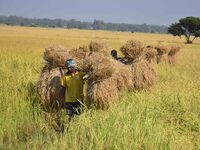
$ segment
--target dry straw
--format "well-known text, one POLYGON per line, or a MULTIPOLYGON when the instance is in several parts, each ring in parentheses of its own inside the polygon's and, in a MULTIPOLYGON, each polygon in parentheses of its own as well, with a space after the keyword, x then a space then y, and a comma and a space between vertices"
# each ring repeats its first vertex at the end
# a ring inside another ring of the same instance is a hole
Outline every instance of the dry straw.
POLYGON ((118 100, 118 95, 117 88, 113 81, 111 80, 112 76, 116 69, 114 65, 113 64, 114 60, 110 57, 107 57, 103 54, 98 52, 94 52, 88 56, 84 61, 83 70, 85 72, 89 75, 87 82, 86 98, 85 102, 88 107, 95 106, 93 107, 104 109, 108 108, 110 103, 115 101, 118 100))
POLYGON ((155 48, 157 51, 157 63, 163 62, 166 63, 171 63, 169 64, 175 63, 177 55, 177 54, 180 50, 180 47, 176 45, 169 45, 167 46, 156 46, 155 48))
POLYGON ((50 68, 55 68, 60 66, 61 68, 61 66, 64 67, 66 59, 68 58, 72 58, 71 57, 69 53, 65 48, 59 46, 59 47, 52 46, 47 48, 46 47, 44 54, 43 59, 44 57, 44 61, 45 59, 47 63, 50 68))
POLYGON ((97 80, 103 79, 111 77, 113 73, 115 70, 115 68, 112 63, 113 60, 109 57, 105 57, 102 53, 94 53, 89 56, 87 57, 86 58, 83 63, 83 71, 89 74, 91 78, 96 81, 97 80))
POLYGON ((99 72, 104 72, 104 74, 109 74, 109 77, 108 75, 104 75, 104 78, 97 78, 96 75, 97 72, 92 72, 92 74, 89 78, 87 84, 88 85, 86 95, 86 103, 90 105, 94 105, 95 107, 104 109, 109 107, 110 103, 112 103, 118 100, 118 98, 120 91, 128 89, 128 90, 132 89, 133 84, 132 83, 132 77, 131 70, 130 66, 124 65, 119 62, 112 60, 113 61, 109 62, 115 70, 112 70, 111 72, 110 68, 100 68, 99 72))
POLYGON ((87 93, 86 98, 86 105, 89 107, 93 106, 97 108, 103 109, 107 109, 109 107, 110 103, 112 103, 118 100, 119 97, 117 88, 114 83, 113 85, 113 79, 112 81, 110 78, 106 79, 99 81, 96 82, 90 79, 88 81, 87 93))
POLYGON ((160 62, 168 63, 168 57, 169 47, 167 46, 163 46, 159 45, 161 46, 155 46, 155 48, 157 51, 157 63, 162 63, 160 62))
POLYGON ((152 49, 154 48, 149 47, 148 50, 145 49, 143 43, 139 41, 135 40, 130 40, 132 41, 127 41, 127 43, 121 47, 121 50, 124 54, 129 60, 131 59, 133 60, 131 66, 130 64, 132 79, 132 86, 128 88, 131 89, 133 91, 138 90, 147 89, 152 86, 155 82, 156 75, 153 66, 147 61, 152 61, 155 57, 156 51, 152 49), (145 59, 147 60, 144 60, 145 59))
POLYGON ((91 54, 96 52, 104 54, 105 56, 109 56, 110 58, 110 53, 109 48, 105 43, 101 42, 96 42, 92 41, 89 45, 89 49, 91 54))
POLYGON ((146 47, 144 50, 144 58, 150 63, 155 63, 156 62, 157 54, 156 48, 155 50, 153 47, 152 47, 146 47))
POLYGON ((112 64, 114 65, 116 69, 111 78, 112 81, 113 79, 113 84, 115 84, 116 88, 117 86, 118 91, 127 90, 131 90, 132 88, 132 78, 131 67, 129 65, 125 65, 117 61, 114 63, 112 64))
POLYGON ((44 56, 43 55, 44 61, 45 59, 47 63, 50 68, 63 67, 65 66, 65 63, 67 59, 74 59, 78 68, 82 68, 84 58, 88 55, 89 51, 87 47, 88 46, 84 46, 74 49, 70 50, 66 50, 65 48, 59 46, 59 47, 52 46, 45 49, 44 56))
POLYGON ((134 60, 131 65, 125 65, 113 59, 110 59, 104 55, 97 52, 90 55, 90 61, 84 62, 88 65, 89 63, 90 69, 85 69, 86 72, 90 72, 88 71, 91 70, 91 75, 88 81, 88 85, 86 95, 86 103, 90 105, 92 104, 99 108, 108 108, 110 103, 112 103, 118 100, 119 93, 123 90, 129 90, 133 91, 138 90, 147 89, 152 86, 155 82, 155 78, 156 76, 155 72, 153 68, 147 61, 142 59, 143 53, 143 44, 138 41, 129 41, 123 46, 122 50, 126 55, 130 59, 134 60), (96 69, 93 69, 95 65, 101 63, 101 67, 96 67, 96 69), (102 73, 101 78, 96 76, 96 74, 102 73), (103 68, 102 66, 109 64, 109 67, 103 68), (100 61, 105 59, 109 59, 109 61, 100 61))
POLYGON ((70 55, 75 58, 80 59, 84 59, 87 55, 89 51, 88 47, 86 46, 80 46, 79 48, 71 49, 69 52, 70 55))
POLYGON ((142 60, 139 60, 135 62, 131 65, 132 72, 132 76, 133 88, 134 90, 138 90, 149 89, 150 87, 154 85, 156 77, 156 74, 151 64, 149 63, 145 60, 141 59, 142 60))
POLYGON ((36 86, 37 86, 37 90, 39 95, 40 95, 42 102, 43 106, 49 107, 54 105, 55 107, 55 103, 58 107, 61 107, 62 103, 64 99, 64 90, 62 86, 61 88, 60 81, 60 77, 61 79, 60 73, 58 68, 51 69, 50 72, 47 68, 46 70, 46 65, 42 71, 36 86))
POLYGON ((131 41, 127 41, 127 43, 123 45, 120 49, 123 54, 125 55, 126 59, 130 60, 131 61, 136 60, 134 59, 140 58, 143 52, 144 48, 143 43, 139 41, 135 40, 129 40, 131 41))
POLYGON ((74 59, 76 63, 76 67, 80 69, 84 68, 83 67, 83 63, 84 59, 88 56, 89 52, 89 50, 87 46, 81 46, 81 47, 74 49, 70 50, 69 53, 72 59, 74 59))
POLYGON ((91 106, 92 105, 98 108, 104 109, 109 107, 109 104, 114 102, 118 100, 118 96, 119 92, 126 89, 130 89, 132 85, 132 79, 131 70, 130 66, 125 65, 115 60, 110 57, 107 57, 101 53, 95 52, 97 53, 93 53, 85 59, 84 64, 83 71, 88 72, 89 76, 87 83, 86 102, 87 106, 91 106))
POLYGON ((168 60, 170 64, 171 64, 175 63, 177 55, 177 53, 180 51, 180 47, 176 45, 172 45, 168 47, 170 48, 170 50, 168 54, 168 60))

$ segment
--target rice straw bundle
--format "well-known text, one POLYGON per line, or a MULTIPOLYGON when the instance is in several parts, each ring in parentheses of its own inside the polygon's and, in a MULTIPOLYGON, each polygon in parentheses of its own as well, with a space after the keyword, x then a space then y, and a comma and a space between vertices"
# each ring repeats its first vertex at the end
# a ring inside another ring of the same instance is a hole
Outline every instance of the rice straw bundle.
POLYGON ((104 57, 106 56, 100 53, 94 53, 92 54, 85 59, 83 65, 83 71, 88 73, 92 79, 93 78, 94 80, 98 80, 105 79, 111 77, 113 73, 115 70, 115 68, 112 63, 114 61, 110 58, 108 57, 104 57))
POLYGON ((156 76, 155 72, 151 64, 149 63, 145 60, 141 59, 142 60, 139 60, 135 62, 131 65, 132 73, 132 79, 133 85, 133 89, 138 90, 148 89, 149 88, 154 85, 156 76))
POLYGON ((104 54, 106 56, 112 57, 110 55, 110 51, 108 47, 105 43, 98 42, 94 42, 92 41, 89 45, 89 49, 91 54, 96 52, 104 54))
POLYGON ((83 71, 88 73, 89 77, 87 83, 86 101, 86 105, 89 106, 93 105, 97 108, 99 108, 104 109, 109 107, 109 104, 114 102, 118 100, 118 93, 124 89, 129 89, 132 85, 132 78, 130 66, 127 66, 117 61, 102 54, 97 52, 98 53, 92 53, 89 57, 88 56, 84 62, 85 66, 83 67, 83 71))
POLYGON ((170 47, 169 45, 170 50, 168 54, 168 59, 170 64, 171 64, 175 63, 177 55, 177 54, 180 50, 180 47, 175 45, 171 45, 170 47))
POLYGON ((164 63, 168 63, 168 57, 169 47, 167 46, 156 46, 155 48, 157 51, 157 63, 164 62, 164 63))
POLYGON ((131 41, 127 41, 127 43, 123 45, 120 49, 123 54, 125 55, 126 59, 131 60, 129 61, 134 61, 136 59, 141 57, 144 49, 143 43, 139 41, 135 40, 129 40, 131 41))
POLYGON ((55 68, 59 66, 64 67, 66 59, 71 58, 71 57, 68 51, 64 48, 59 46, 60 47, 49 47, 45 49, 44 55, 43 57, 45 61, 46 59, 46 63, 47 61, 49 67, 51 68, 55 68))
POLYGON ((115 71, 112 75, 111 78, 112 81, 113 79, 113 84, 115 84, 118 90, 118 91, 127 90, 131 90, 132 88, 133 83, 132 82, 132 78, 131 67, 129 65, 125 65, 117 61, 116 62, 116 63, 112 65, 115 65, 116 70, 115 71))
POLYGON ((81 47, 73 49, 72 48, 69 52, 69 56, 70 55, 72 59, 74 59, 76 63, 76 67, 80 69, 84 68, 83 67, 83 63, 84 59, 88 56, 89 52, 89 50, 87 46, 81 46, 81 47))
POLYGON ((108 79, 101 80, 100 82, 88 81, 87 93, 86 98, 86 105, 89 107, 93 106, 97 108, 103 109, 107 109, 109 106, 109 104, 114 102, 118 100, 118 90, 114 83, 113 82, 109 77, 108 79))
MULTIPOLYGON (((46 69, 43 69, 43 70, 40 76, 36 86, 37 86, 37 90, 39 95, 40 95, 42 102, 43 105, 48 107, 52 106, 56 104, 59 108, 60 107, 63 105, 64 97, 64 89, 60 84, 60 79, 61 77, 60 72, 58 68, 55 68, 50 71, 46 69)), ((47 67, 43 67, 45 68, 47 67)))
POLYGON ((145 48, 144 53, 144 57, 149 63, 153 63, 156 62, 157 52, 154 48, 148 47, 150 48, 145 48))

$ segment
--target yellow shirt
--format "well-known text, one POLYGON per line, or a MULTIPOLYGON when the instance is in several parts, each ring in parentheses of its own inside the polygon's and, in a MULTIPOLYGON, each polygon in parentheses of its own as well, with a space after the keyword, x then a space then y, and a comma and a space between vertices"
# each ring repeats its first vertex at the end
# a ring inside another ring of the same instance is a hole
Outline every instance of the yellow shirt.
POLYGON ((65 75, 61 80, 61 85, 66 88, 65 95, 65 102, 73 102, 82 101, 84 97, 83 92, 83 87, 84 83, 83 78, 84 74, 82 72, 78 71, 74 73, 69 75, 65 75))

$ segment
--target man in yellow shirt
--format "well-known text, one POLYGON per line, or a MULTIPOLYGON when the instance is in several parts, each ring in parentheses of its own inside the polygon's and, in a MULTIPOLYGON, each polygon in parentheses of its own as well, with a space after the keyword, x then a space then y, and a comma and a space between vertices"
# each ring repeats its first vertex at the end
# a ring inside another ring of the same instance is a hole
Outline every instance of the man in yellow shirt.
POLYGON ((78 115, 80 114, 82 109, 81 108, 81 102, 82 102, 84 97, 83 90, 84 83, 83 76, 84 78, 84 73, 80 71, 75 68, 75 63, 73 59, 68 59, 66 62, 67 74, 66 72, 64 76, 62 76, 61 81, 61 87, 62 85, 65 89, 65 106, 68 117, 69 115, 69 120, 71 120, 71 118, 74 114, 78 115))

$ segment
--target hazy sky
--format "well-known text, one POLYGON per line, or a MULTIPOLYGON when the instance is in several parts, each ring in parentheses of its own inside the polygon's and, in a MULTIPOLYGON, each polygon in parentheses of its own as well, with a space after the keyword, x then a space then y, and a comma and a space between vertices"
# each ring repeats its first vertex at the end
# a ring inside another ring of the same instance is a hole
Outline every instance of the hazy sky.
POLYGON ((200 17, 200 0, 97 0, 37 0, 0 0, 0 15, 14 15, 26 17, 37 18, 56 18, 71 19, 75 19, 83 21, 92 21, 96 19, 104 20, 106 22, 127 23, 138 24, 142 24, 144 23, 149 24, 168 25, 176 21, 182 17, 189 16, 193 16, 200 17))

